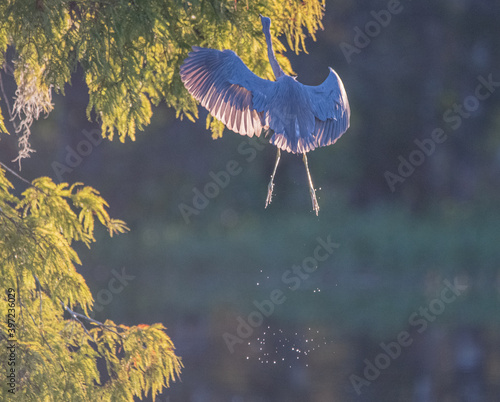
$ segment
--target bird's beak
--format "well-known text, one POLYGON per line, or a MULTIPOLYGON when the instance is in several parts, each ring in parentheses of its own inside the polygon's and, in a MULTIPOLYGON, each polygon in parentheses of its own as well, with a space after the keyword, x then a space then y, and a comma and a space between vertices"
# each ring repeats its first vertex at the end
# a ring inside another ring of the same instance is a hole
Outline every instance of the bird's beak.
POLYGON ((262 18, 263 18, 262 14, 259 13, 259 17, 262 18))

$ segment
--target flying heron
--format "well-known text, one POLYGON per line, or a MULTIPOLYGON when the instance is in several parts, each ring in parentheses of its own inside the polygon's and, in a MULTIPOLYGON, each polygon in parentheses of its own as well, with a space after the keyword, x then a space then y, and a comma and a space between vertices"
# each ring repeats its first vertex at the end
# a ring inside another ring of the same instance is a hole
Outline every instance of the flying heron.
POLYGON ((317 86, 310 86, 299 83, 296 78, 285 74, 278 63, 273 50, 270 29, 271 19, 260 15, 262 25, 267 45, 268 56, 276 81, 265 80, 254 74, 232 50, 218 50, 194 46, 180 69, 181 78, 189 93, 216 118, 233 131, 250 137, 254 135, 260 136, 262 129, 274 131, 269 141, 278 148, 274 167, 268 187, 266 207, 271 203, 274 184, 274 179, 281 154, 281 150, 293 153, 301 153, 308 177, 310 195, 313 209, 318 216, 319 208, 308 165, 306 153, 320 146, 327 146, 334 143, 349 128, 350 109, 343 83, 337 73, 331 68, 328 76, 324 82, 317 86))

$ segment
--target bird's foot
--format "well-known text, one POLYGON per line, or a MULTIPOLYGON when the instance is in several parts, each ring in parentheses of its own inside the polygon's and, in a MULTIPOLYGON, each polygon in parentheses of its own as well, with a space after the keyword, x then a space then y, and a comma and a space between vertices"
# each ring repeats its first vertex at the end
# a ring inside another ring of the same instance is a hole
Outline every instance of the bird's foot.
POLYGON ((319 205, 317 200, 316 195, 314 188, 311 187, 310 189, 310 193, 313 210, 315 211, 316 215, 317 217, 319 213, 319 205))
POLYGON ((268 192, 266 200, 265 209, 271 203, 272 199, 272 195, 274 187, 274 179, 278 165, 280 160, 281 151, 278 147, 277 151, 275 164, 268 187, 268 192))
POLYGON ((270 204, 272 200, 272 196, 274 185, 273 181, 270 181, 268 185, 268 192, 267 194, 265 208, 270 204))

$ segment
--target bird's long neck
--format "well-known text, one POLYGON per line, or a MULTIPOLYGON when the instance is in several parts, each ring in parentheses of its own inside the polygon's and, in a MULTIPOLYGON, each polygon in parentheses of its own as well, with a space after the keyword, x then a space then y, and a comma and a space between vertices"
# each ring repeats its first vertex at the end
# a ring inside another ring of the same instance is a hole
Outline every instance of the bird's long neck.
POLYGON ((267 28, 264 32, 266 40, 268 53, 268 57, 274 74, 276 79, 277 79, 285 74, 281 68, 275 56, 274 50, 273 49, 271 37, 269 28, 268 30, 267 28))

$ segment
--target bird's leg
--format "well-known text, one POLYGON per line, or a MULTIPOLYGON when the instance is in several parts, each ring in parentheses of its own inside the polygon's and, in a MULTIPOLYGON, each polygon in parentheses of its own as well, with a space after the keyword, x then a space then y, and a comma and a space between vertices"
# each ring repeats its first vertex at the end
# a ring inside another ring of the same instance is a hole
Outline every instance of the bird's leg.
POLYGON ((309 188, 312 204, 313 209, 315 212, 318 217, 319 208, 319 205, 316 198, 315 189, 314 189, 309 169, 308 164, 306 153, 303 153, 303 160, 306 170, 309 184, 309 188))
POLYGON ((280 149, 278 148, 276 156, 275 166, 274 167, 273 172, 271 176, 271 179, 268 185, 268 193, 267 195, 265 207, 267 208, 267 206, 271 203, 272 199, 272 195, 274 186, 274 179, 279 162, 281 153, 280 149))

